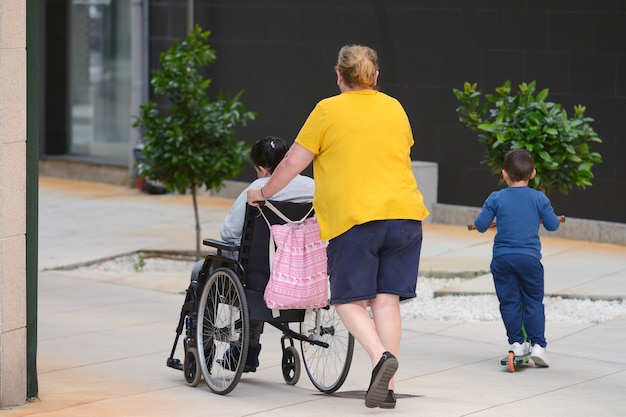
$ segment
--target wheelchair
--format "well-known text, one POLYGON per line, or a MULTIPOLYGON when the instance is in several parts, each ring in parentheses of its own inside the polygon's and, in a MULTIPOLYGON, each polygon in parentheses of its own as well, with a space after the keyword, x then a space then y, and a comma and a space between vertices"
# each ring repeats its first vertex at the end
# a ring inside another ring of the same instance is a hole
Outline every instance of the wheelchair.
MULTIPOLYGON (((282 352, 281 369, 285 383, 295 385, 299 380, 301 369, 301 360, 294 341, 299 342, 302 359, 307 374, 313 385, 321 392, 332 393, 340 388, 347 377, 353 356, 354 338, 347 330, 332 306, 313 309, 311 314, 307 315, 305 310, 281 310, 279 317, 273 317, 272 312, 265 304, 263 293, 269 278, 269 255, 270 233, 267 224, 256 207, 247 205, 241 244, 237 245, 209 238, 203 240, 203 244, 215 249, 217 253, 206 256, 196 282, 192 281, 187 289, 178 324, 174 344, 166 366, 183 371, 187 386, 197 386, 203 378, 213 393, 225 395, 234 389, 242 377, 248 353, 250 321, 255 320, 269 324, 282 332, 281 342, 282 352), (174 357, 178 341, 184 330, 183 344, 184 356, 183 363, 174 357), (293 323, 299 326, 298 332, 289 326, 293 323)), ((312 203, 271 202, 289 219, 300 219, 310 211, 312 203)), ((270 224, 284 224, 283 220, 266 207, 261 207, 270 224)))

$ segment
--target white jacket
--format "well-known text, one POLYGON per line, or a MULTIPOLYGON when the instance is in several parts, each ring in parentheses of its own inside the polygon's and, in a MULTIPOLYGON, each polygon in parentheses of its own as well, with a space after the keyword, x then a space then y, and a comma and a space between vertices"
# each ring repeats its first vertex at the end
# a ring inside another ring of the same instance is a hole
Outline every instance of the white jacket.
MULTIPOLYGON (((220 229, 221 239, 226 242, 240 245, 247 202, 247 191, 251 188, 259 188, 265 184, 269 179, 269 177, 256 179, 238 196, 225 219, 220 229)), ((274 195, 270 198, 275 201, 286 201, 299 203, 310 202, 313 200, 314 188, 314 180, 308 176, 297 175, 288 185, 274 195)))

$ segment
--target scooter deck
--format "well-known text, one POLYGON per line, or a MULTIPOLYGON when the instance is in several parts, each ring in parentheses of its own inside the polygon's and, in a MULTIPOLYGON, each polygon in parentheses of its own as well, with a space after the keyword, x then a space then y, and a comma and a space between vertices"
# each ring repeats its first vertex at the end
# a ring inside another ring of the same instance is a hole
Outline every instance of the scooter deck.
MULTIPOLYGON (((530 354, 522 356, 515 356, 513 361, 515 366, 523 365, 523 364, 527 363, 530 359, 530 354)), ((501 365, 508 365, 509 361, 509 357, 508 356, 501 359, 501 365)))
POLYGON ((520 366, 529 362, 531 355, 530 353, 522 356, 514 356, 513 352, 509 352, 509 354, 500 361, 502 366, 508 366, 508 370, 511 372, 515 372, 515 367, 520 366))

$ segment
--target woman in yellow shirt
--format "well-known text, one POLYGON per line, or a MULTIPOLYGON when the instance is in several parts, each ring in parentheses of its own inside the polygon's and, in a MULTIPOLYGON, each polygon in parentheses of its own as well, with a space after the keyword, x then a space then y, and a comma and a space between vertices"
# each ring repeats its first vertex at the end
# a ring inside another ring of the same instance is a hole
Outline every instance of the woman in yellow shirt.
POLYGON ((411 169, 410 150, 414 142, 408 117, 399 101, 375 89, 379 72, 376 52, 369 47, 358 45, 346 45, 340 51, 335 69, 341 94, 319 101, 302 127, 294 143, 264 187, 249 189, 248 203, 256 206, 258 202, 272 197, 312 162, 315 185, 314 204, 323 240, 328 241, 327 249, 331 296, 330 300, 347 328, 369 354, 374 368, 365 400, 366 407, 394 408, 395 402, 393 376, 398 367, 397 355, 399 350, 402 328, 399 304, 401 300, 415 297, 422 238, 422 220, 429 216, 411 169), (366 309, 370 305, 373 321, 366 309))

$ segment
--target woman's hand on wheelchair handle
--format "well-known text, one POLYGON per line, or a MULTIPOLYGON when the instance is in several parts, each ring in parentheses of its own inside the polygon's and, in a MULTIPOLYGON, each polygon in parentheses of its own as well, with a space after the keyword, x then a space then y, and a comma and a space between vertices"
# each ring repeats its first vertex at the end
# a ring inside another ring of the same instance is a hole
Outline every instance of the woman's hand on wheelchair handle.
POLYGON ((260 207, 260 203, 261 203, 266 200, 263 196, 261 192, 261 188, 251 188, 247 193, 247 201, 249 205, 256 207, 260 207))

